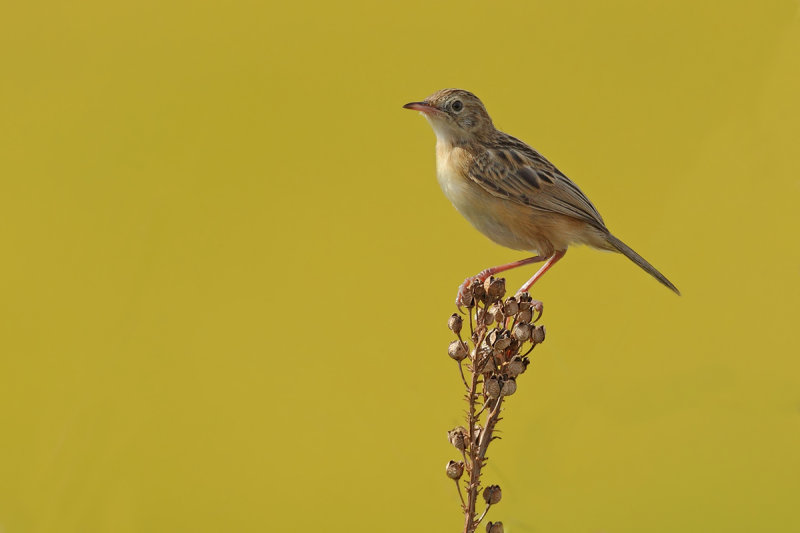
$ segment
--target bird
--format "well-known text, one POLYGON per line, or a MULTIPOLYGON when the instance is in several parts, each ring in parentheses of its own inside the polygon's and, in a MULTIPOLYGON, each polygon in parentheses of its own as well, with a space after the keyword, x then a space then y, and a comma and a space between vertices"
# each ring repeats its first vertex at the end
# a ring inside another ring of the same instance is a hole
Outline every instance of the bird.
MULTIPOLYGON (((517 292, 518 296, 526 292, 557 262, 563 257, 570 245, 582 244, 598 249, 621 253, 665 286, 680 295, 678 288, 652 265, 609 231, 599 212, 578 186, 536 150, 522 141, 497 129, 481 100, 471 92, 462 89, 450 88, 439 90, 421 101, 406 103, 403 108, 420 112, 431 125, 436 136, 436 158, 437 180, 445 195, 459 212, 479 231, 496 243, 509 248, 536 254, 531 257, 486 269, 464 280, 457 293, 456 304, 460 308, 465 300, 467 291, 475 279, 481 282, 499 273, 533 263, 544 263, 539 269, 517 292)), ((540 311, 542 302, 536 302, 540 311)))

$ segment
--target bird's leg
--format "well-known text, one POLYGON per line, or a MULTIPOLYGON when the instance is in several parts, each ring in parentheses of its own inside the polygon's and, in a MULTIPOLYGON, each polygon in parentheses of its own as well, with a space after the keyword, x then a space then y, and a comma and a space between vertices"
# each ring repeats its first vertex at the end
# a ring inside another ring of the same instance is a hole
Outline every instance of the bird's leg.
MULTIPOLYGON (((559 250, 554 253, 545 263, 517 292, 517 296, 524 293, 527 293, 533 284, 558 261, 565 255, 566 250, 559 250)), ((534 310, 536 309, 540 317, 543 310, 543 304, 539 301, 535 300, 532 302, 534 310)))
POLYGON ((548 258, 541 256, 532 257, 501 265, 494 267, 488 268, 482 271, 475 276, 467 278, 460 286, 457 295, 456 304, 460 309, 467 291, 475 279, 481 282, 498 273, 529 264, 540 262, 548 258))
POLYGON ((554 253, 545 263, 519 290, 517 294, 525 293, 529 291, 530 287, 541 277, 559 260, 566 254, 566 250, 559 250, 554 253))

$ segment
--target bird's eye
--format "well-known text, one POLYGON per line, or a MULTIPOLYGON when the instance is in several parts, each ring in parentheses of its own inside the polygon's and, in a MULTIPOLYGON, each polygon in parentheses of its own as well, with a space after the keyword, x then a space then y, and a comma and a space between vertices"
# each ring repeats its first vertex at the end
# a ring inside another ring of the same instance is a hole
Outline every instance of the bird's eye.
POLYGON ((457 100, 452 103, 451 107, 453 111, 457 113, 461 111, 463 109, 463 105, 461 101, 457 100))

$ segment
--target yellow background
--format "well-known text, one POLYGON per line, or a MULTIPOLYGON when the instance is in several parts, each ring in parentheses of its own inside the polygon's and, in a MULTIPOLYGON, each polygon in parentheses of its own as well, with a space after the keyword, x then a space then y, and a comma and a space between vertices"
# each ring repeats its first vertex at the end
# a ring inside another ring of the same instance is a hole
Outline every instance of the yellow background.
MULTIPOLYGON (((685 294, 678 299, 621 256, 576 248, 536 286, 549 336, 507 410, 485 480, 503 485, 505 499, 489 514, 510 532, 800 532, 800 351, 798 347, 800 157, 800 3, 792 1, 432 2, 146 2, 8 2, 0 23, 0 247, 0 528, 1 532, 292 531, 458 531, 462 525, 454 489, 443 466, 454 455, 444 436, 463 412, 459 379, 444 350, 451 337, 445 327, 458 282, 485 267, 522 257, 488 242, 453 210, 434 181, 434 136, 423 118, 400 107, 449 85, 471 89, 484 100, 499 127, 531 143, 577 182, 598 207, 612 230, 670 277, 685 294)), ((520 285, 534 269, 509 274, 509 287, 520 285)))

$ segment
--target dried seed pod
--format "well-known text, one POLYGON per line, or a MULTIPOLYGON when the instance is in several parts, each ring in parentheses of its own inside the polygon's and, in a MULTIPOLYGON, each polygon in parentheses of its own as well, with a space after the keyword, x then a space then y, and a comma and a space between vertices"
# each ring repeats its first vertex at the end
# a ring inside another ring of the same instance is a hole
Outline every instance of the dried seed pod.
POLYGON ((478 307, 476 310, 475 316, 476 322, 478 327, 491 325, 494 319, 492 315, 488 313, 482 308, 478 307))
POLYGON ((500 379, 496 376, 492 375, 492 376, 486 379, 484 385, 484 391, 486 395, 490 398, 494 399, 498 398, 501 394, 502 386, 500 379))
POLYGON ((459 340, 454 340, 449 344, 448 349, 448 355, 453 359, 459 362, 463 360, 467 357, 468 353, 467 349, 463 342, 459 340))
POLYGON ((521 343, 523 343, 529 339, 531 335, 533 328, 530 323, 524 322, 520 322, 515 325, 513 329, 512 335, 521 343))
POLYGON ((493 522, 489 521, 486 526, 486 533, 504 533, 503 522, 493 522))
POLYGON ((505 315, 510 316, 516 315, 519 310, 519 305, 515 297, 512 296, 505 301, 504 307, 504 311, 505 315))
POLYGON ((463 322, 462 317, 458 314, 454 312, 448 320, 448 328, 453 332, 458 335, 461 331, 463 322))
POLYGON ((474 279, 470 288, 475 301, 478 302, 484 302, 486 295, 486 291, 483 285, 480 281, 476 279, 475 281, 474 279))
POLYGON ((488 363, 483 369, 483 373, 494 373, 502 363, 503 356, 502 353, 496 350, 492 350, 490 358, 488 363))
POLYGON ((539 344, 545 340, 545 333, 546 333, 544 325, 539 325, 532 331, 531 339, 534 344, 539 344))
POLYGON ((490 310, 492 314, 494 319, 498 325, 502 325, 505 319, 505 315, 502 306, 497 303, 492 306, 490 310))
POLYGON ((511 343, 512 339, 511 339, 507 330, 504 330, 498 337, 495 341, 493 346, 496 351, 502 351, 508 348, 511 343))
POLYGON ((473 445, 477 446, 479 444, 482 431, 483 431, 483 427, 481 425, 477 424, 476 423, 474 434, 474 441, 473 445))
POLYGON ((501 488, 497 485, 490 485, 485 488, 483 492, 483 497, 485 501, 488 505, 493 505, 499 503, 502 497, 502 493, 501 488))
POLYGON ((516 392, 517 386, 515 377, 508 377, 510 378, 502 380, 501 393, 504 396, 508 396, 512 395, 516 392))
POLYGON ((532 319, 532 310, 529 308, 525 309, 521 308, 519 312, 517 313, 516 318, 518 323, 529 323, 532 319))
POLYGON ((468 437, 468 433, 466 429, 462 426, 458 426, 452 430, 448 431, 448 439, 453 446, 457 449, 461 451, 465 450, 467 446, 468 437))
POLYGON ((521 374, 526 370, 527 366, 524 362, 522 357, 516 354, 506 366, 506 371, 510 377, 515 377, 521 374))
POLYGON ((491 303, 500 300, 505 294, 505 278, 497 278, 489 277, 484 283, 484 288, 486 291, 487 302, 491 303))
POLYGON ((446 468, 446 475, 451 479, 456 480, 460 479, 463 474, 464 470, 464 463, 460 461, 458 462, 452 460, 447 463, 446 468))
POLYGON ((480 328, 483 324, 483 311, 480 307, 476 307, 474 313, 474 318, 476 322, 476 325, 475 323, 476 328, 480 328))

